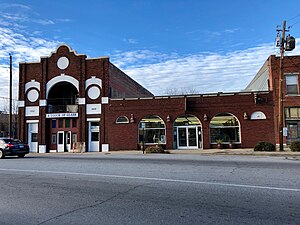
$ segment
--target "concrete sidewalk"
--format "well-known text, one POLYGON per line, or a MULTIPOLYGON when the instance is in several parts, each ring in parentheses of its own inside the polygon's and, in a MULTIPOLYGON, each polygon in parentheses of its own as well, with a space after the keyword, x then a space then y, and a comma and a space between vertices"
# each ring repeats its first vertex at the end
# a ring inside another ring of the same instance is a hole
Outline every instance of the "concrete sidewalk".
MULTIPOLYGON (((206 149, 184 150, 168 150, 171 154, 175 154, 190 155, 194 154, 197 155, 232 155, 239 156, 237 155, 246 156, 277 156, 293 158, 300 160, 300 152, 293 152, 289 150, 286 150, 282 152, 277 151, 275 152, 254 152, 254 150, 249 148, 246 148, 242 149, 206 149)), ((58 155, 56 156, 63 155, 76 154, 81 155, 79 154, 97 155, 102 154, 123 155, 140 155, 144 153, 140 150, 118 150, 120 151, 98 152, 91 152, 75 153, 71 152, 53 153, 30 153, 30 155, 58 155)), ((151 153, 154 154, 156 153, 151 153)))
MULTIPOLYGON (((282 152, 277 151, 275 152, 254 152, 254 150, 249 148, 245 148, 243 149, 205 149, 185 150, 177 150, 179 149, 171 150, 167 150, 172 154, 186 154, 207 155, 235 155, 248 156, 246 155, 253 156, 271 156, 296 157, 300 159, 300 152, 293 152, 289 150, 286 150, 282 152)), ((142 154, 144 153, 140 150, 124 150, 120 151, 112 151, 104 153, 105 154, 142 154)))
POLYGON ((169 150, 171 154, 192 154, 211 155, 242 155, 261 156, 287 156, 291 157, 295 156, 300 157, 300 152, 293 152, 289 150, 288 150, 281 152, 278 151, 274 152, 255 152, 253 149, 247 148, 243 149, 214 149, 194 150, 169 150))

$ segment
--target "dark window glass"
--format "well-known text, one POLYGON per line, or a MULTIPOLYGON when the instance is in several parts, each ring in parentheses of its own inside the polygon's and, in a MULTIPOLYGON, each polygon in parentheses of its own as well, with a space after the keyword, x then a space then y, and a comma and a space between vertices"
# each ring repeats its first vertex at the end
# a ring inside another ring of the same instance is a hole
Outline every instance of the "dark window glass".
POLYGON ((77 119, 72 119, 72 126, 73 128, 77 127, 77 119))
POLYGON ((99 122, 91 122, 91 127, 95 127, 99 126, 99 122))
POLYGON ((56 134, 52 134, 51 142, 52 144, 56 144, 56 134))
POLYGON ((70 119, 65 119, 65 126, 66 128, 70 128, 70 119))
POLYGON ((99 141, 99 132, 91 132, 91 141, 99 141))
POLYGON ((38 142, 38 134, 36 133, 32 133, 31 136, 31 141, 34 142, 38 142))
POLYGON ((56 119, 52 119, 52 128, 56 128, 56 119))
POLYGON ((129 123, 129 121, 127 117, 125 116, 121 116, 117 118, 116 122, 117 124, 122 123, 129 123))
POLYGON ((64 134, 63 133, 59 133, 58 136, 58 144, 63 144, 64 143, 63 138, 64 138, 64 134))
POLYGON ((59 128, 63 128, 63 119, 59 119, 58 122, 58 126, 59 128))
POLYGON ((77 141, 77 134, 76 133, 72 133, 72 143, 76 143, 77 141))
POLYGON ((298 92, 298 76, 296 75, 287 75, 286 78, 286 93, 287 95, 292 94, 290 95, 296 94, 297 96, 298 92))

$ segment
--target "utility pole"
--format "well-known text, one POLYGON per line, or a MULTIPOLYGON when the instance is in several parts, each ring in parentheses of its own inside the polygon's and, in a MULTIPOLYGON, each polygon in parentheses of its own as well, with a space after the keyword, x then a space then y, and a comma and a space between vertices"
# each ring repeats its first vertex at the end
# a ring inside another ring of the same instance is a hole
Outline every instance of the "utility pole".
POLYGON ((284 119, 284 115, 283 96, 283 91, 284 71, 284 57, 285 51, 292 51, 295 47, 295 40, 293 37, 289 36, 285 37, 285 32, 290 30, 286 30, 286 22, 284 19, 282 29, 277 29, 276 47, 280 47, 280 69, 278 89, 278 122, 279 146, 279 150, 282 151, 284 150, 283 145, 283 137, 284 119), (278 32, 281 32, 281 36, 280 38, 280 33, 278 32))
POLYGON ((9 93, 9 130, 8 128, 9 135, 7 136, 12 137, 12 132, 11 134, 12 128, 12 58, 11 54, 9 54, 10 58, 10 73, 9 88, 10 88, 9 93))
POLYGON ((280 49, 280 66, 279 85, 279 93, 278 112, 278 120, 279 138, 279 150, 281 151, 285 150, 283 148, 283 93, 282 89, 283 77, 284 57, 285 48, 284 44, 285 40, 286 22, 285 20, 283 23, 281 40, 280 49))

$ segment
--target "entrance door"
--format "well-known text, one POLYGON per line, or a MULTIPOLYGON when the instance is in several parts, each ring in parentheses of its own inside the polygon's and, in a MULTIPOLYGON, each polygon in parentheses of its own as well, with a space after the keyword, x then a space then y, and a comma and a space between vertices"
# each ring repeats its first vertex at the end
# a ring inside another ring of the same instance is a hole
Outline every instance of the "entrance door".
POLYGON ((65 132, 63 131, 58 131, 57 134, 57 151, 60 152, 64 152, 65 146, 65 138, 64 140, 65 132))
POLYGON ((72 145, 71 141, 72 143, 71 138, 71 131, 67 131, 65 134, 65 139, 66 147, 65 151, 70 152, 71 150, 71 143, 72 145))
POLYGON ((199 142, 199 135, 201 140, 201 137, 200 133, 198 135, 198 128, 199 128, 199 133, 201 129, 202 128, 189 126, 186 126, 182 127, 177 127, 177 137, 178 149, 196 149, 202 146, 201 145, 199 142))
POLYGON ((88 151, 91 152, 99 152, 99 144, 100 139, 99 128, 99 122, 89 122, 89 147, 88 151))
POLYGON ((28 123, 28 143, 30 150, 30 152, 36 152, 34 153, 38 152, 38 123, 28 123))

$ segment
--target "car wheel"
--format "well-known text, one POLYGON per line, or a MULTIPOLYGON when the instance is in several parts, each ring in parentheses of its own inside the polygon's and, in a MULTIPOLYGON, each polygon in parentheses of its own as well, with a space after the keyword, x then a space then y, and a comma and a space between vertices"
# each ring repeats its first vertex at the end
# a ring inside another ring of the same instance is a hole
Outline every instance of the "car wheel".
POLYGON ((5 158, 5 154, 3 150, 0 150, 0 158, 5 158))
POLYGON ((25 154, 18 154, 19 159, 20 158, 24 158, 25 154))

